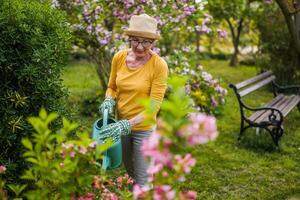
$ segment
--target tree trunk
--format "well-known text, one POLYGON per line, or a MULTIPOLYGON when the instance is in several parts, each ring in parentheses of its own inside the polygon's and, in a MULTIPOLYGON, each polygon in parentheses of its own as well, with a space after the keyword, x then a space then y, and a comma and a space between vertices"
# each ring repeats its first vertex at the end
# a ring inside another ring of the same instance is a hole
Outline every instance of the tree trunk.
POLYGON ((94 51, 87 51, 87 52, 89 56, 96 65, 96 68, 97 74, 99 78, 101 89, 104 91, 106 91, 108 83, 109 76, 110 74, 111 62, 112 56, 107 52, 104 51, 106 50, 98 50, 94 49, 94 51), (95 51, 97 52, 94 52, 95 51))
POLYGON ((199 54, 200 54, 200 33, 196 32, 196 53, 199 54))
MULTIPOLYGON (((295 22, 296 32, 298 40, 300 39, 300 12, 296 12, 295 15, 295 22)), ((297 2, 295 6, 295 9, 298 10, 300 9, 300 0, 297 0, 297 2)))
MULTIPOLYGON (((289 9, 288 2, 285 0, 276 0, 276 2, 280 8, 283 14, 286 21, 287 25, 291 38, 292 43, 294 47, 294 48, 298 55, 300 55, 300 42, 297 31, 295 23, 293 20, 293 16, 290 11, 289 9)), ((295 16, 295 18, 298 18, 298 16, 295 16)), ((296 1, 300 2, 298 0, 296 1)), ((297 8, 299 6, 298 4, 297 8)))
POLYGON ((237 57, 239 53, 239 47, 240 37, 243 26, 243 18, 240 19, 238 25, 236 32, 230 20, 231 19, 226 18, 226 22, 228 23, 230 30, 232 38, 233 48, 234 46, 234 51, 232 56, 230 60, 230 66, 236 66, 238 62, 238 58, 237 57))
POLYGON ((234 50, 233 54, 230 59, 230 66, 236 66, 238 62, 238 58, 237 57, 239 52, 238 47, 238 45, 234 44, 234 50))

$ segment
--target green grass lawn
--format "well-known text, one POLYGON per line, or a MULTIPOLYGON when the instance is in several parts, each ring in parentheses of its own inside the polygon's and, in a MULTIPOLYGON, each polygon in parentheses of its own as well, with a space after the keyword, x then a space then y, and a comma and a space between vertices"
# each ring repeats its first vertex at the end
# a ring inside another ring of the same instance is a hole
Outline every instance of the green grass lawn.
MULTIPOLYGON (((285 133, 280 142, 281 151, 279 151, 274 148, 271 137, 267 133, 263 132, 257 135, 254 129, 247 130, 241 142, 238 143, 236 139, 239 131, 240 121, 239 106, 232 90, 228 88, 229 92, 223 114, 217 117, 219 136, 216 141, 194 148, 187 148, 186 151, 192 153, 197 160, 197 164, 194 168, 184 184, 177 184, 181 188, 197 191, 199 199, 267 199, 273 200, 288 199, 300 199, 300 114, 296 108, 286 119, 284 123, 285 133)), ((66 68, 63 78, 66 85, 70 90, 70 95, 69 100, 71 105, 75 107, 80 107, 85 98, 100 91, 98 78, 95 69, 92 65, 85 63, 72 64, 66 68)), ((215 76, 225 81, 225 83, 237 83, 250 77, 255 75, 258 71, 255 67, 243 66, 232 68, 228 66, 228 62, 224 61, 209 60, 201 62, 205 69, 215 76)), ((272 94, 267 90, 263 89, 246 98, 247 105, 260 105, 272 98, 272 94)), ((79 119, 83 129, 89 130, 93 121, 95 120, 95 116, 82 116, 79 111, 74 119, 79 119)), ((123 172, 123 169, 115 172, 116 173, 123 172)))
POLYGON ((94 64, 89 63, 82 61, 84 62, 70 63, 65 69, 62 78, 66 87, 68 88, 69 92, 69 105, 73 114, 73 120, 74 120, 81 125, 82 129, 86 131, 90 131, 90 128, 98 115, 99 115, 97 108, 99 106, 103 92, 101 89, 100 82, 97 74, 96 69, 94 64), (98 98, 96 97, 100 97, 96 103, 91 100, 98 98))

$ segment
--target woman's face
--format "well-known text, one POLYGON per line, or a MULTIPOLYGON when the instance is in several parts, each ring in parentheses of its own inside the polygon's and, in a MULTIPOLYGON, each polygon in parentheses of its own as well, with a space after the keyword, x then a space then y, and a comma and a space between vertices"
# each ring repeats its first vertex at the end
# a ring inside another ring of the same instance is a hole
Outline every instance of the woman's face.
POLYGON ((154 40, 152 39, 140 37, 131 36, 129 39, 130 44, 133 51, 137 58, 138 57, 143 57, 147 55, 149 51, 153 46, 153 44, 154 40))

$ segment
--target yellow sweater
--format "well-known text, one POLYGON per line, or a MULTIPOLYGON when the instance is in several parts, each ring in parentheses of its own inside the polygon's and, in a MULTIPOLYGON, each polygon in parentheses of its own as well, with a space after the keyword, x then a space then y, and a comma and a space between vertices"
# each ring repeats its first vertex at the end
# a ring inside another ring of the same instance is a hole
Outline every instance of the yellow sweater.
MULTIPOLYGON (((157 113, 159 109, 165 93, 167 86, 166 80, 168 75, 168 67, 166 62, 158 55, 152 51, 150 52, 152 56, 149 61, 142 66, 136 69, 131 69, 127 67, 126 62, 126 58, 128 49, 117 52, 114 56, 112 62, 111 71, 106 96, 111 96, 116 98, 118 117, 120 119, 130 119, 143 112, 144 110, 143 106, 140 105, 140 99, 150 98, 156 102, 156 113, 157 113)), ((150 124, 140 123, 131 128, 134 131, 143 131, 150 130, 154 126, 150 124)), ((154 116, 150 116, 156 121, 156 114, 154 116)))

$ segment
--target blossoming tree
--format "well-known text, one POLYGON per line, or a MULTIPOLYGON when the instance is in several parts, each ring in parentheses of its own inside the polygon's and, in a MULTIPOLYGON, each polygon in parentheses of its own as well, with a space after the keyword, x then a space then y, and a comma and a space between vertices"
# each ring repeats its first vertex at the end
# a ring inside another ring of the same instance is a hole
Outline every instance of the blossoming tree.
MULTIPOLYGON (((126 0, 122 1, 118 0, 114 1, 106 0, 100 1, 96 0, 76 0, 72 1, 60 0, 52 0, 53 6, 66 11, 70 25, 73 31, 74 35, 75 44, 79 47, 84 49, 92 60, 97 64, 97 70, 103 90, 107 85, 107 80, 109 75, 111 58, 114 53, 125 44, 122 34, 131 16, 136 14, 147 13, 153 16, 157 19, 161 32, 162 39, 159 43, 160 49, 162 55, 172 53, 173 50, 182 46, 180 43, 187 42, 180 38, 188 38, 196 36, 197 49, 199 49, 199 34, 208 33, 212 30, 209 27, 209 16, 203 14, 202 4, 195 1, 184 0, 180 1, 154 0, 126 0)), ((218 31, 219 34, 225 34, 222 32, 218 31)))

